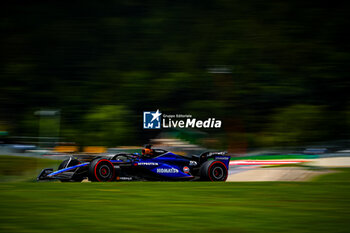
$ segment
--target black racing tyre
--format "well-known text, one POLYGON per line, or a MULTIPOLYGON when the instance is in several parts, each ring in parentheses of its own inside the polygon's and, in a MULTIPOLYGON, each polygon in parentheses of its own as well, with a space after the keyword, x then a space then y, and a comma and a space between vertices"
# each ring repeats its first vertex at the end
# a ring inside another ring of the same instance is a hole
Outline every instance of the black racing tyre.
POLYGON ((92 161, 89 166, 89 180, 91 181, 95 181, 102 182, 111 181, 115 179, 115 171, 114 166, 110 160, 104 159, 96 159, 92 161))
POLYGON ((201 180, 208 181, 224 181, 226 180, 228 175, 228 171, 224 163, 220 161, 216 160, 210 160, 212 161, 207 161, 204 163, 202 165, 200 169, 200 176, 201 180))

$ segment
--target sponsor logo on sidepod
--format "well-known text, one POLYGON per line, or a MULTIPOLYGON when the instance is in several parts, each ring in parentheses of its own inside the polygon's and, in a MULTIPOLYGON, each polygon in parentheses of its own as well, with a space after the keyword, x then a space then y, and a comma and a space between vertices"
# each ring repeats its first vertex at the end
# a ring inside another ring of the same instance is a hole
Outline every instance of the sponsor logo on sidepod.
POLYGON ((157 171, 157 173, 179 173, 179 170, 174 168, 167 169, 165 168, 158 168, 157 171))
POLYGON ((188 165, 193 166, 197 166, 197 162, 195 161, 190 161, 190 164, 188 165))
POLYGON ((189 173, 190 171, 189 167, 186 166, 184 167, 183 168, 184 173, 189 173))
POLYGON ((158 166, 158 163, 152 162, 139 162, 138 165, 151 166, 158 166))

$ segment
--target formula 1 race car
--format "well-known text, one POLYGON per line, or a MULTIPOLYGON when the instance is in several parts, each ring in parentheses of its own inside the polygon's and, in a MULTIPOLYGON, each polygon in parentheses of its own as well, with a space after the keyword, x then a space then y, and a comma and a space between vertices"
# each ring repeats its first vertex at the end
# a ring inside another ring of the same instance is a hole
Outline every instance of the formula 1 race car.
POLYGON ((110 181, 131 181, 135 180, 172 181, 190 180, 219 181, 224 181, 227 179, 230 156, 226 156, 226 152, 205 152, 200 155, 186 156, 182 156, 160 149, 152 149, 150 144, 141 150, 143 155, 122 153, 110 156, 98 156, 93 158, 89 161, 82 161, 82 159, 72 157, 62 162, 56 172, 52 168, 43 169, 37 178, 38 181, 45 180, 59 180, 63 182, 80 182, 87 178, 91 181, 97 181, 101 182, 110 181))

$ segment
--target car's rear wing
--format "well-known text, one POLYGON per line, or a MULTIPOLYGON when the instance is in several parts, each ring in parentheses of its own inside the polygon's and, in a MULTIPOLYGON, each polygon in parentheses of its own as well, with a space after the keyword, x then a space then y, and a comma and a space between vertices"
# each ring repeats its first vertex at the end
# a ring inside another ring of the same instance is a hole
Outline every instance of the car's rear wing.
POLYGON ((229 164, 231 156, 227 155, 227 152, 225 151, 221 151, 223 152, 206 152, 201 154, 200 157, 206 157, 208 159, 212 159, 220 161, 224 163, 228 170, 229 168, 229 164))
POLYGON ((229 164, 231 156, 225 155, 217 155, 219 156, 215 156, 214 159, 220 161, 224 163, 227 169, 229 169, 229 164))

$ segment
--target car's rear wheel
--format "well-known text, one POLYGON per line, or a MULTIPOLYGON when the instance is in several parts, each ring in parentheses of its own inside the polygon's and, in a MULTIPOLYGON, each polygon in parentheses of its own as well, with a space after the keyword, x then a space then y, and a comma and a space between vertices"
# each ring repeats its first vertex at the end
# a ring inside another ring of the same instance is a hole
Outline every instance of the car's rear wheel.
POLYGON ((111 181, 115 179, 115 171, 114 166, 111 161, 110 161, 106 159, 96 159, 91 162, 89 168, 89 180, 92 181, 97 181, 102 182, 111 181))
POLYGON ((228 171, 225 165, 225 164, 220 161, 215 160, 204 162, 200 169, 200 176, 201 180, 208 181, 224 181, 226 180, 228 175, 228 171))

